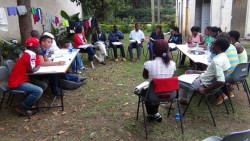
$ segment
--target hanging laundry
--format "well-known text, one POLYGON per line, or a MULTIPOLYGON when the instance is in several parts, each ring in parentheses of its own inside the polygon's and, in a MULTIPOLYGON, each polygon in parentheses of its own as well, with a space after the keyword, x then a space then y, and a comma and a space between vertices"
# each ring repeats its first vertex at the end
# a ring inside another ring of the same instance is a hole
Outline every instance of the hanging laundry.
POLYGON ((4 8, 0 8, 0 30, 5 31, 7 32, 8 30, 8 22, 6 14, 4 8))
POLYGON ((36 8, 32 7, 31 10, 31 14, 36 14, 37 10, 36 12, 36 8))
POLYGON ((16 16, 17 14, 17 8, 15 7, 7 7, 8 14, 9 16, 13 15, 16 16))
POLYGON ((34 25, 35 24, 36 24, 37 21, 38 23, 38 19, 37 14, 33 14, 34 25))
POLYGON ((18 6, 17 5, 17 9, 19 16, 25 15, 27 13, 27 9, 26 6, 22 5, 18 6))
POLYGON ((62 21, 62 25, 65 27, 69 27, 69 23, 68 20, 63 19, 62 21))
POLYGON ((54 21, 54 22, 56 25, 56 27, 59 22, 59 19, 56 15, 54 21))
POLYGON ((41 17, 41 9, 39 8, 37 8, 36 11, 38 21, 40 21, 41 17))

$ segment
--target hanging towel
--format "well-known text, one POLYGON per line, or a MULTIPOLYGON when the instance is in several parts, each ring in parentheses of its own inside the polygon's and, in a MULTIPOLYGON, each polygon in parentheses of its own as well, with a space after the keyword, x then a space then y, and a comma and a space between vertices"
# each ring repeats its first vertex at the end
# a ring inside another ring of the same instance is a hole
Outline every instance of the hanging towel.
POLYGON ((34 25, 35 24, 36 24, 37 21, 38 23, 38 19, 37 14, 33 14, 34 25))
POLYGON ((27 13, 27 9, 26 6, 22 5, 18 6, 17 5, 17 9, 19 16, 25 15, 27 13))
POLYGON ((58 22, 59 24, 59 19, 56 15, 54 21, 57 27, 58 22))
POLYGON ((8 30, 8 23, 7 16, 5 12, 4 8, 0 8, 0 30, 5 31, 7 32, 8 30))
POLYGON ((36 10, 33 6, 31 9, 31 14, 36 14, 37 11, 36 10))
POLYGON ((41 18, 41 10, 42 9, 38 8, 36 9, 37 19, 39 22, 41 18))
POLYGON ((15 7, 7 7, 8 14, 9 16, 13 15, 16 16, 17 14, 17 8, 15 7))
POLYGON ((88 20, 87 19, 84 23, 86 24, 84 24, 86 29, 90 28, 90 25, 88 20))

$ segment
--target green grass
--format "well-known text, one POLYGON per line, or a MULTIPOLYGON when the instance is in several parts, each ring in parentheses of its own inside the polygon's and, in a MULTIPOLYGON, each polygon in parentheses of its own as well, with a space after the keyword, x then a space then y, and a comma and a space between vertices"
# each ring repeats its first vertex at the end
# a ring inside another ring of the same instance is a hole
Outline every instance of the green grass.
MULTIPOLYGON (((104 141, 131 140, 145 140, 142 111, 140 111, 138 122, 135 120, 138 98, 133 93, 135 86, 144 81, 142 75, 143 65, 145 61, 143 57, 140 61, 136 62, 127 61, 125 62, 120 61, 117 63, 112 60, 107 60, 107 65, 101 65, 95 62, 96 69, 84 71, 82 75, 89 77, 85 85, 78 89, 73 91, 66 91, 65 98, 65 112, 63 115, 59 108, 47 110, 41 110, 41 112, 34 116, 30 122, 26 122, 24 117, 18 118, 12 107, 4 105, 1 111, 0 124, 0 140, 79 140, 100 140, 104 141), (58 131, 65 131, 65 133, 58 135, 58 131), (57 111, 58 115, 52 113, 57 111), (95 133, 95 135, 89 136, 95 133)), ((175 122, 175 117, 176 110, 171 110, 170 118, 167 118, 167 110, 161 107, 159 110, 163 117, 163 123, 152 122, 148 124, 149 140, 157 140, 155 141, 170 140, 177 141, 182 140, 189 141, 200 140, 212 135, 222 136, 227 133, 234 131, 238 131, 250 128, 250 119, 249 109, 245 93, 242 91, 234 90, 237 95, 233 100, 235 111, 234 115, 231 111, 227 116, 224 105, 216 106, 212 106, 213 111, 217 125, 217 127, 214 127, 207 108, 204 102, 197 108, 197 104, 200 98, 199 96, 195 96, 183 120, 184 132, 182 136, 179 122, 175 122)), ((128 38, 127 33, 123 41, 127 54, 128 38)), ((178 68, 175 75, 180 75, 187 69, 185 68, 178 68)), ((46 92, 42 99, 48 99, 48 93, 46 92)), ((181 106, 182 113, 186 106, 181 106)), ((144 44, 145 54, 146 52, 146 42, 144 44)), ((250 45, 248 45, 247 50, 250 51, 250 45)), ((83 62, 88 66, 88 62, 83 62)))

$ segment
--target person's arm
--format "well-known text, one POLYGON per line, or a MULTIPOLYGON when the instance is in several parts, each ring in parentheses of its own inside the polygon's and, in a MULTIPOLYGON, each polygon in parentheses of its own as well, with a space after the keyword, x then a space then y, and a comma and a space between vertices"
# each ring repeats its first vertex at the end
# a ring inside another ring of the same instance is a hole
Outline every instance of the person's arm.
POLYGON ((198 89, 198 93, 202 94, 206 94, 215 90, 223 86, 224 84, 224 82, 222 82, 216 81, 216 82, 209 86, 210 87, 204 88, 206 87, 201 87, 198 89))
POLYGON ((203 37, 201 33, 199 33, 200 35, 200 41, 203 42, 203 37))
POLYGON ((64 65, 65 63, 65 61, 61 61, 57 62, 46 61, 44 57, 41 55, 39 55, 40 65, 43 66, 53 66, 64 65))
POLYGON ((177 42, 177 44, 182 44, 182 35, 179 35, 177 42))
POLYGON ((106 34, 104 33, 102 33, 103 35, 102 41, 105 42, 106 42, 107 38, 106 39, 106 34))
POLYGON ((239 54, 243 52, 244 50, 241 46, 240 44, 236 44, 235 47, 237 51, 237 54, 239 54))
POLYGON ((161 37, 159 38, 164 39, 164 35, 165 34, 161 33, 161 37))
POLYGON ((204 73, 204 71, 192 70, 188 70, 184 73, 187 74, 200 74, 204 73))
POLYGON ((144 79, 148 79, 149 78, 148 71, 148 70, 144 68, 143 73, 142 75, 144 79))
POLYGON ((145 36, 143 32, 141 30, 142 37, 141 42, 144 42, 145 38, 145 36))
POLYGON ((97 39, 94 37, 96 37, 96 33, 92 34, 92 38, 91 38, 93 46, 96 41, 97 43, 97 39))
POLYGON ((124 35, 120 30, 119 32, 118 30, 117 35, 119 38, 120 39, 124 39, 124 35))
POLYGON ((153 42, 156 40, 153 38, 155 38, 154 35, 155 32, 152 32, 149 38, 150 41, 153 42))

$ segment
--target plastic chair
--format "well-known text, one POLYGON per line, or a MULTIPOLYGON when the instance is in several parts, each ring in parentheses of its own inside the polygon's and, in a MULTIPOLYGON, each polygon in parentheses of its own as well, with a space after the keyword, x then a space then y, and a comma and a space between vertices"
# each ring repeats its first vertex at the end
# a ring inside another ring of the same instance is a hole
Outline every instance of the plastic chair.
POLYGON ((11 72, 14 66, 14 61, 9 59, 5 61, 5 65, 9 71, 10 72, 11 72))
MULTIPOLYGON (((237 84, 241 83, 243 86, 244 90, 246 93, 248 99, 249 105, 250 107, 250 100, 249 95, 250 93, 247 81, 246 79, 249 73, 249 67, 250 63, 241 63, 237 65, 232 73, 230 78, 226 80, 226 83, 233 84, 237 84)), ((228 97, 230 100, 230 97, 228 93, 228 97)))
MULTIPOLYGON (((144 125, 146 137, 147 139, 148 134, 146 121, 146 117, 145 112, 144 105, 146 101, 159 104, 165 102, 171 102, 170 108, 169 108, 168 112, 168 116, 169 118, 170 111, 172 104, 172 103, 176 98, 178 109, 179 114, 180 112, 180 106, 178 100, 179 93, 178 92, 179 87, 178 82, 178 77, 170 77, 172 78, 167 78, 153 79, 149 84, 149 85, 146 96, 138 95, 139 96, 137 112, 137 116, 136 118, 138 121, 138 117, 139 111, 140 103, 142 103, 143 117, 144 121, 144 125), (159 92, 156 91, 158 86, 156 85, 155 81, 160 81, 167 89, 164 90, 164 93, 163 91, 159 92)), ((180 121, 182 133, 184 133, 182 123, 182 118, 180 114, 180 121)))
POLYGON ((10 73, 6 66, 0 66, 0 81, 4 82, 0 84, 0 91, 3 92, 3 96, 1 100, 1 102, 0 109, 1 109, 5 95, 7 94, 5 93, 9 93, 11 95, 8 98, 8 99, 6 103, 7 104, 10 100, 10 104, 12 103, 14 94, 27 94, 23 91, 17 90, 12 90, 8 88, 8 80, 10 73))
POLYGON ((216 136, 212 136, 207 138, 201 141, 245 141, 250 140, 250 129, 246 130, 237 132, 232 132, 228 134, 226 134, 223 138, 216 136))

